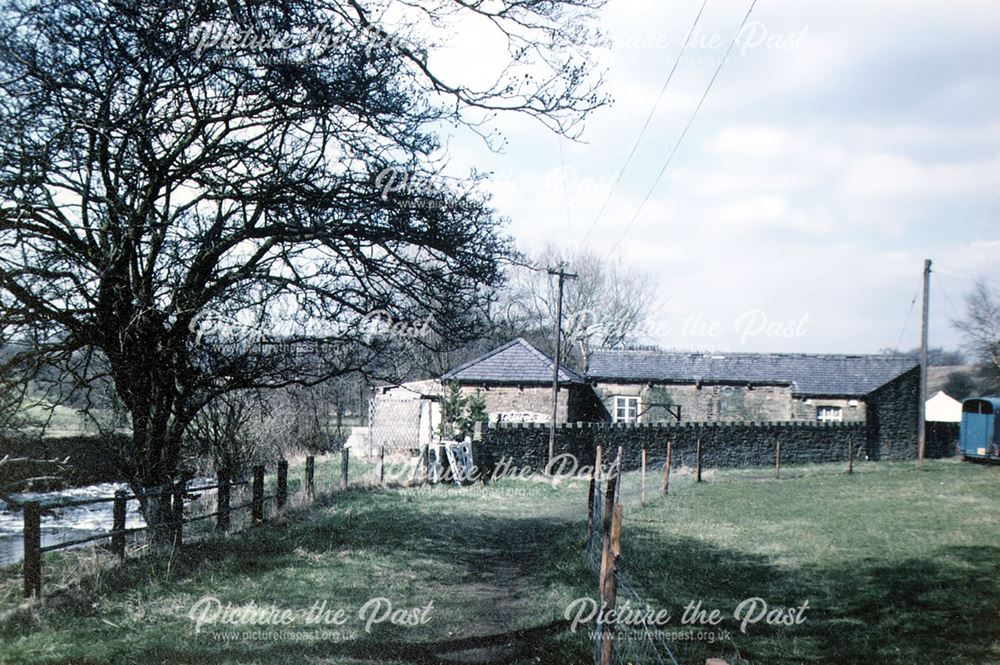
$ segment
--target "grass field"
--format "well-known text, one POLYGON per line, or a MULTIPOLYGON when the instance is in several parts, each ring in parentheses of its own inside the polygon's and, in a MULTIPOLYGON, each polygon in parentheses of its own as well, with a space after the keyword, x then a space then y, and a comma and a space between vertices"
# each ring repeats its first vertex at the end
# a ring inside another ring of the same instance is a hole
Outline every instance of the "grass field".
MULTIPOLYGON (((373 492, 351 491, 224 541, 200 545, 164 561, 135 560, 44 600, 12 610, 0 625, 0 662, 421 663, 450 662, 587 663, 590 657, 589 634, 567 630, 564 610, 573 599, 596 596, 594 580, 582 557, 586 499, 586 484, 509 480, 492 486, 373 492), (243 609, 242 619, 255 615, 256 625, 212 624, 207 611, 191 616, 192 607, 211 608, 207 596, 243 609), (285 626, 264 625, 248 604, 291 611, 293 622, 285 626), (343 610, 342 624, 308 623, 308 609, 343 610), (397 618, 365 625, 373 613, 397 618)), ((652 495, 645 506, 638 506, 638 478, 632 473, 625 480, 622 567, 648 604, 672 613, 666 631, 703 639, 678 638, 673 644, 680 663, 701 665, 709 655, 752 663, 998 663, 1000 652, 1000 468, 942 461, 918 470, 914 464, 861 464, 851 477, 839 467, 787 468, 778 482, 765 470, 712 473, 699 485, 686 474, 675 474, 669 498, 652 495), (759 596, 770 608, 808 605, 798 626, 749 625, 743 634, 733 613, 741 600, 759 596), (722 622, 712 629, 679 625, 684 606, 697 601, 720 612, 722 622)))
POLYGON ((40 431, 44 425, 44 433, 45 437, 77 436, 95 433, 95 427, 76 410, 62 405, 54 405, 41 401, 25 408, 23 412, 27 421, 26 434, 33 434, 40 431))

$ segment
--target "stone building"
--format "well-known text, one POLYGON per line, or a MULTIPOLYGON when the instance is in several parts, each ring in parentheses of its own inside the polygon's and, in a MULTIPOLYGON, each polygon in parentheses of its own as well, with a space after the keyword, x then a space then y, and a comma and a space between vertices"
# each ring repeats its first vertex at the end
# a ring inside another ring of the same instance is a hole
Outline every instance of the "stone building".
POLYGON ((784 354, 670 352, 646 350, 596 350, 591 357, 587 378, 615 422, 747 422, 782 421, 867 422, 870 402, 880 395, 879 389, 903 377, 917 399, 918 365, 910 358, 887 355, 784 354))
MULTIPOLYGON (((446 373, 439 378, 374 387, 369 414, 369 426, 366 445, 370 451, 383 446, 387 449, 410 452, 427 443, 438 433, 441 420, 440 400, 447 384, 456 383, 467 398, 476 395, 483 397, 490 422, 527 423, 549 423, 552 418, 552 358, 522 339, 518 338, 446 373)), ((593 391, 582 376, 565 366, 560 366, 556 422, 600 421, 608 417, 593 391)))
MULTIPOLYGON (((891 458, 916 440, 919 368, 911 358, 883 355, 698 353, 645 350, 597 350, 592 354, 585 377, 562 365, 559 369, 558 423, 605 422, 629 424, 682 423, 744 423, 781 422, 856 423, 863 426, 872 445, 876 445, 882 458, 891 458)), ((552 359, 520 337, 432 380, 376 389, 372 412, 372 431, 394 432, 386 439, 399 439, 399 414, 405 414, 423 442, 440 419, 437 402, 445 383, 456 382, 466 395, 478 394, 484 399, 490 423, 549 423, 552 411, 552 359), (393 403, 419 400, 421 405, 393 403)))
MULTIPOLYGON (((491 422, 550 422, 552 418, 552 397, 553 359, 523 339, 518 338, 446 373, 441 378, 442 382, 456 382, 466 395, 478 394, 484 399, 491 422)), ((564 366, 559 366, 559 388, 556 412, 556 422, 576 422, 600 420, 607 416, 583 376, 564 366)))

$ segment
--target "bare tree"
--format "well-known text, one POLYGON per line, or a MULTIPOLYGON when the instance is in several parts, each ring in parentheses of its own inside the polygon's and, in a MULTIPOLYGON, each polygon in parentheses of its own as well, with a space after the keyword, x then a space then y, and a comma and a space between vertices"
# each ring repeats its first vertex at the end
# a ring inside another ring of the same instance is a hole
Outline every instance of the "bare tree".
POLYGON ((63 480, 68 470, 68 458, 62 460, 54 459, 40 459, 28 457, 22 457, 12 458, 8 455, 4 455, 0 460, 0 499, 10 505, 20 505, 20 501, 11 493, 34 490, 37 486, 45 487, 63 480))
MULTIPOLYGON (((962 352, 954 350, 947 350, 941 347, 930 347, 927 349, 928 365, 934 367, 955 366, 966 364, 966 357, 962 352)), ((908 350, 902 350, 890 347, 887 347, 879 350, 881 354, 904 356, 918 361, 920 357, 920 347, 916 347, 908 350)))
POLYGON ((586 50, 595 40, 587 19, 600 0, 393 3, 371 0, 300 0, 293 2, 197 0, 10 0, 0 8, 0 311, 7 333, 30 349, 9 359, 5 370, 28 373, 49 364, 82 386, 109 380, 130 417, 132 440, 122 454, 129 477, 152 527, 169 519, 169 508, 146 491, 169 484, 177 476, 185 430, 205 404, 230 391, 315 383, 366 367, 389 344, 360 330, 366 314, 379 309, 395 320, 433 319, 438 338, 453 344, 478 335, 481 311, 502 279, 500 259, 511 251, 498 219, 471 185, 447 178, 437 131, 448 123, 486 134, 484 122, 498 110, 526 114, 565 134, 575 135, 585 115, 603 103, 586 50), (472 20, 506 38, 510 58, 493 83, 477 88, 438 72, 430 56, 439 36, 463 20, 472 20))
POLYGON ((543 268, 563 262, 578 278, 564 282, 561 361, 567 362, 575 352, 584 370, 594 348, 619 348, 635 342, 656 307, 656 287, 651 275, 627 267, 618 259, 606 259, 589 250, 564 255, 549 246, 534 259, 535 269, 519 267, 511 281, 507 308, 501 310, 505 327, 526 331, 546 347, 550 346, 555 323, 557 292, 556 282, 543 268))
POLYGON ((256 441, 261 458, 270 461, 288 457, 305 452, 320 452, 329 448, 335 429, 335 400, 332 382, 326 382, 311 386, 290 386, 263 394, 256 415, 248 425, 248 431, 256 441))
POLYGON ((0 440, 18 436, 22 433, 26 425, 32 424, 25 410, 26 401, 27 382, 15 380, 0 376, 0 440))
POLYGON ((292 385, 265 391, 251 390, 226 393, 217 397, 200 410, 186 431, 186 458, 182 464, 188 469, 201 469, 208 461, 213 469, 227 470, 232 477, 244 476, 254 463, 270 463, 302 453, 315 453, 328 451, 338 439, 345 438, 343 423, 346 410, 357 411, 359 375, 344 375, 312 386, 292 385))
POLYGON ((194 418, 185 433, 191 466, 196 466, 199 459, 210 459, 214 468, 229 473, 232 478, 243 477, 252 464, 257 460, 257 441, 251 432, 253 420, 257 413, 258 396, 249 391, 226 393, 218 396, 203 407, 194 418))
POLYGON ((978 279, 965 300, 965 318, 952 321, 952 325, 962 333, 969 349, 978 362, 981 382, 981 387, 989 391, 1000 390, 1000 297, 989 288, 985 279, 978 279))

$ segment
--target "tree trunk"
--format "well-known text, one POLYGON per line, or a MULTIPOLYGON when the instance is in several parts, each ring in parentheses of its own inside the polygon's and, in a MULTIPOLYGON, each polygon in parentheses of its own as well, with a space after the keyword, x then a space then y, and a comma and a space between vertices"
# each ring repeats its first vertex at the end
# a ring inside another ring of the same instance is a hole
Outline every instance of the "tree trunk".
POLYGON ((147 495, 144 500, 140 498, 140 507, 147 525, 147 542, 152 550, 163 550, 169 547, 174 539, 174 526, 171 489, 173 483, 164 483, 160 485, 153 485, 143 488, 143 494, 147 495))

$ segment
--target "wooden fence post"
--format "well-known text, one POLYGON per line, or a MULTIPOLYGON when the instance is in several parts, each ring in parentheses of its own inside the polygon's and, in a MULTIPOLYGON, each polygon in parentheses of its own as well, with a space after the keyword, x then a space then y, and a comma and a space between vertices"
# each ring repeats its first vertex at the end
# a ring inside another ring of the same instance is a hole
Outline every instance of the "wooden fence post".
POLYGON ((854 456, 853 445, 853 437, 849 435, 848 440, 848 453, 849 457, 848 472, 849 474, 853 474, 853 460, 854 456))
POLYGON ((663 494, 666 495, 669 493, 669 484, 672 461, 672 441, 667 441, 667 450, 666 461, 664 469, 663 494))
POLYGON ((184 498, 186 487, 186 482, 182 480, 174 486, 173 493, 173 504, 172 508, 173 524, 172 534, 173 544, 178 547, 182 545, 183 540, 184 506, 184 498))
POLYGON ((644 505, 646 498, 647 474, 647 453, 646 448, 642 448, 641 453, 641 490, 640 505, 644 505))
POLYGON ((125 548, 126 540, 124 531, 126 522, 127 492, 123 490, 117 490, 114 495, 113 510, 113 522, 111 544, 112 551, 120 562, 125 559, 125 548))
POLYGON ((284 507, 287 501, 288 491, 288 461, 283 459, 278 461, 277 466, 276 495, 276 504, 279 509, 284 507))
MULTIPOLYGON (((622 516, 622 504, 617 504, 614 508, 612 522, 609 536, 610 544, 610 554, 607 561, 602 607, 612 610, 616 607, 617 580, 616 576, 618 559, 620 554, 620 540, 622 516)), ((601 637, 601 665, 611 665, 612 661, 613 639, 610 633, 614 631, 613 626, 607 630, 602 628, 601 637)))
POLYGON ((420 445, 420 457, 418 461, 419 470, 418 475, 422 485, 429 484, 430 454, 430 443, 420 445))
POLYGON ((702 457, 701 436, 699 435, 696 440, 696 482, 702 482, 702 457))
POLYGON ((22 564, 24 583, 24 597, 41 597, 41 550, 40 509, 39 502, 30 501, 23 504, 23 540, 24 558, 22 564))
POLYGON ((622 447, 619 447, 618 455, 615 461, 609 469, 607 480, 607 486, 605 494, 605 504, 603 514, 603 536, 602 540, 603 544, 601 570, 599 578, 599 590, 603 596, 606 584, 608 560, 610 556, 610 536, 612 527, 614 508, 618 501, 621 475, 621 467, 622 447))
MULTIPOLYGON (((599 579, 599 588, 602 599, 602 615, 605 609, 614 610, 616 605, 616 580, 617 562, 620 551, 620 540, 622 509, 620 502, 620 492, 622 453, 620 446, 615 466, 614 478, 609 469, 608 486, 605 499, 605 507, 602 561, 599 579)), ((601 665, 610 665, 612 656, 613 642, 613 628, 606 630, 599 615, 598 622, 601 647, 601 665)))
POLYGON ((589 549, 595 526, 593 522, 593 509, 595 502, 599 499, 602 457, 602 446, 596 445, 595 462, 590 481, 588 497, 588 512, 587 535, 585 543, 585 548, 589 549))
POLYGON ((218 485, 217 494, 217 505, 216 530, 223 532, 228 531, 230 524, 230 504, 231 490, 229 472, 225 470, 219 470, 217 474, 218 485))
POLYGON ((349 458, 350 452, 348 448, 344 447, 341 452, 341 489, 344 490, 348 489, 348 484, 349 458))
POLYGON ((385 447, 383 443, 379 447, 378 472, 379 484, 381 487, 385 487, 385 447))
POLYGON ((315 493, 314 479, 315 469, 315 460, 314 456, 307 456, 305 463, 305 491, 306 497, 310 500, 314 499, 315 493))
POLYGON ((264 501, 263 497, 264 479, 264 467, 259 465, 253 468, 252 499, 251 506, 253 522, 258 523, 263 522, 264 518, 264 501))
POLYGON ((775 457, 775 478, 780 480, 781 460, 781 441, 780 437, 776 440, 775 457))

